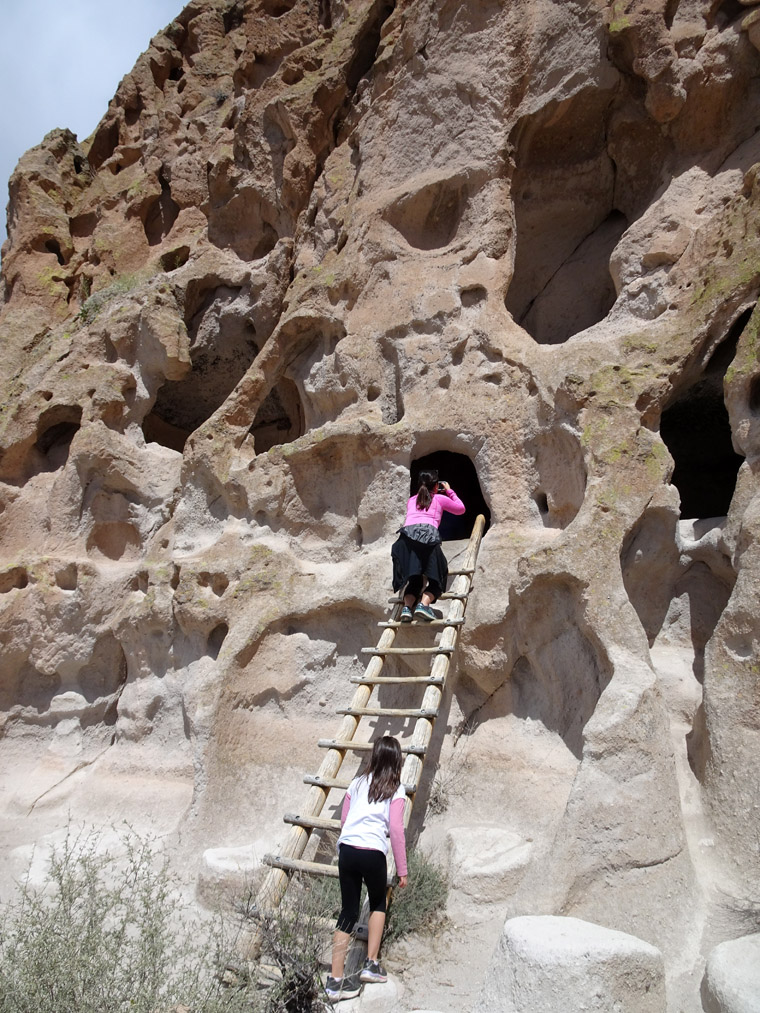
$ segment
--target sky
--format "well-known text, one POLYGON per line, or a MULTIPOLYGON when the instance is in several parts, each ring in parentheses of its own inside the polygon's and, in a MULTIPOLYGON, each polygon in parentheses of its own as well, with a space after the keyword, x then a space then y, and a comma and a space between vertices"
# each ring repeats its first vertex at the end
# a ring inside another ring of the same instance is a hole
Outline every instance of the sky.
POLYGON ((147 48, 152 37, 180 13, 185 0, 4 0, 0 0, 0 185, 3 189, 0 204, 0 243, 4 242, 9 178, 23 152, 40 143, 46 133, 57 127, 72 129, 80 141, 88 137, 106 111, 122 77, 131 70, 138 56, 147 48))

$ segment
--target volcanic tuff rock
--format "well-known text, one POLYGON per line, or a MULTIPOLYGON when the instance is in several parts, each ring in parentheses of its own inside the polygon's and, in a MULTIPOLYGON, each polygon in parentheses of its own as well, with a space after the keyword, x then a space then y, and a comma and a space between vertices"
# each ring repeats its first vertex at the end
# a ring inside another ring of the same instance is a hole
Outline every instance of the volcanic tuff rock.
MULTIPOLYGON (((468 992, 425 986, 424 1005, 461 1009, 474 1000, 504 915, 570 915, 640 937, 663 953, 670 1010, 697 1011, 705 957, 721 941, 758 931, 760 662, 756 615, 760 572, 760 311, 755 308, 760 286, 760 4, 712 0, 192 0, 137 61, 90 139, 57 129, 23 157, 10 180, 9 233, 2 260, 0 456, 0 602, 3 860, 75 816, 98 823, 121 817, 175 836, 183 867, 198 871, 204 851, 276 847, 282 810, 299 799, 301 774, 317 765, 315 738, 329 734, 389 595, 389 548, 409 489, 409 466, 435 462, 475 513, 490 514, 447 713, 436 738, 441 777, 454 770, 444 813, 414 809, 422 844, 444 856, 448 829, 494 825, 529 845, 527 864, 496 908, 472 890, 468 925, 451 944, 452 961, 469 945, 468 992)), ((427 978, 423 953, 403 999, 412 1008, 427 978)))

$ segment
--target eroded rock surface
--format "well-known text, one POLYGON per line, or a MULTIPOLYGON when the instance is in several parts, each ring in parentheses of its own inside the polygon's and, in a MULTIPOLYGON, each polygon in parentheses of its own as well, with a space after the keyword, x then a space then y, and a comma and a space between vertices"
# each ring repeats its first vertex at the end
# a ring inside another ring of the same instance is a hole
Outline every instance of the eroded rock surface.
MULTIPOLYGON (((300 798, 302 774, 318 767, 316 739, 334 733, 335 715, 387 608, 390 545, 409 489, 409 467, 432 460, 468 503, 467 525, 482 508, 490 516, 446 715, 438 724, 433 762, 453 772, 446 811, 424 817, 430 774, 414 809, 422 844, 443 854, 448 830, 487 823, 531 845, 526 867, 498 887, 508 914, 574 916, 638 936, 663 952, 670 1009, 695 1012, 707 952, 760 926, 758 827, 760 502, 757 475, 760 456, 760 246, 760 5, 729 0, 520 0, 507 6, 495 0, 193 0, 139 58, 90 139, 57 129, 23 157, 10 181, 9 232, 2 263, 0 451, 1 857, 59 829, 70 812, 99 824, 124 818, 176 837, 178 862, 208 890, 225 865, 201 856, 245 854, 246 875, 282 835, 281 814, 300 798)), ((404 1003, 462 1009, 477 994, 427 990, 424 959, 407 982, 404 1003)), ((470 931, 473 980, 496 941, 475 918, 470 931)), ((401 720, 376 727, 408 736, 401 720)))

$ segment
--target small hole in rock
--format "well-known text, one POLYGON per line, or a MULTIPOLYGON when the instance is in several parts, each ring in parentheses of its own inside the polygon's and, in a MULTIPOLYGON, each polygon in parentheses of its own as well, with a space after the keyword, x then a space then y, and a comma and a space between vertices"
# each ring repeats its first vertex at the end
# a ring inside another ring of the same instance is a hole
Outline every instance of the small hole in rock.
POLYGON ((25 568, 21 567, 14 567, 0 574, 0 593, 3 594, 7 593, 14 589, 23 589, 29 584, 28 574, 25 568))
POLYGON ((74 591, 77 586, 77 568, 76 564, 72 562, 56 571, 55 578, 56 584, 61 590, 70 591, 74 591))
POLYGON ((467 308, 474 306, 484 301, 487 297, 487 292, 485 288, 481 286, 474 286, 462 291, 460 296, 462 305, 467 308))
POLYGON ((162 269, 167 273, 175 270, 187 263, 189 258, 190 250, 188 246, 182 246, 161 255, 160 262, 162 269))

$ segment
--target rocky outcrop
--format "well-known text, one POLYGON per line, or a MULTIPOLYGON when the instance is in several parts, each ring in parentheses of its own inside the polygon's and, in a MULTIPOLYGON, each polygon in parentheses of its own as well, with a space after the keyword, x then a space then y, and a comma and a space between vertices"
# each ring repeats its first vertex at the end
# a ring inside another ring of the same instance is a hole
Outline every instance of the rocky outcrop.
POLYGON ((709 954, 702 984, 702 1001, 706 1013, 750 1013, 757 1008, 760 989, 760 933, 721 943, 709 954))
POLYGON ((548 1013, 553 1010, 582 1009, 604 1011, 628 1009, 643 1013, 659 1013, 666 1009, 663 958, 656 948, 626 933, 612 931, 574 918, 544 917, 523 917, 507 921, 477 1008, 478 1013, 548 1013))
MULTIPOLYGON (((138 60, 88 140, 59 129, 23 157, 10 181, 9 234, 2 260, 0 455, 0 674, 3 823, 13 847, 54 832, 70 813, 97 823, 124 817, 177 836, 178 864, 213 892, 229 849, 269 850, 324 734, 387 604, 389 549, 415 466, 434 462, 469 505, 462 536, 480 509, 489 516, 447 717, 439 726, 433 760, 460 773, 447 810, 417 823, 423 845, 443 848, 448 830, 487 824, 531 845, 526 867, 498 880, 499 902, 514 916, 572 916, 636 935, 663 953, 671 1008, 697 1011, 704 958, 718 943, 758 929, 757 756, 758 387, 760 6, 725 0, 536 1, 192 0, 138 60)), ((473 859, 468 907, 490 874, 473 859)), ((446 1008, 446 996, 426 993, 423 1004, 446 1008)), ((407 735, 401 721, 377 729, 407 735)))

